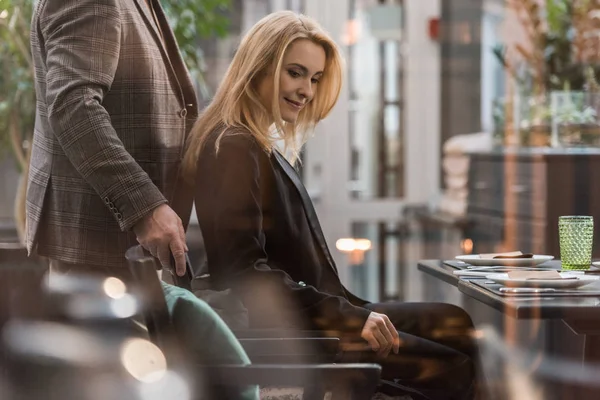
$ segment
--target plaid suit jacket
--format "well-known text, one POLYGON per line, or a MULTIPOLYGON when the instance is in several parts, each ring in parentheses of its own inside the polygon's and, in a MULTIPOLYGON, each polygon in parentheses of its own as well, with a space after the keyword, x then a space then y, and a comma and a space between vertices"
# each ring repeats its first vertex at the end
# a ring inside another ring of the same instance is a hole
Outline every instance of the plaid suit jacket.
POLYGON ((37 250, 40 255, 66 262, 108 266, 123 266, 126 248, 136 243, 132 228, 138 220, 160 204, 177 201, 184 205, 179 210, 185 225, 189 217, 191 199, 183 201, 178 188, 182 181, 179 171, 187 134, 197 115, 196 98, 192 82, 158 0, 152 0, 160 27, 156 26, 154 19, 144 0, 39 0, 32 21, 31 46, 35 69, 37 113, 28 181, 26 242, 29 252, 37 250))

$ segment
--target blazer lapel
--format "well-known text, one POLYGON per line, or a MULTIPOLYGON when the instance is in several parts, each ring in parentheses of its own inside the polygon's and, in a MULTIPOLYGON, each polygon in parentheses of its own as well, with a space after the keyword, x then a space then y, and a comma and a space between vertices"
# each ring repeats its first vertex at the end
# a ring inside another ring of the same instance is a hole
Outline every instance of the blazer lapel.
POLYGON ((183 92, 185 103, 191 104, 183 104, 194 117, 198 114, 198 107, 195 89, 190 75, 181 55, 177 41, 168 23, 167 18, 161 5, 159 0, 151 0, 155 6, 155 11, 161 27, 167 47, 167 58, 174 72, 180 88, 183 92))
POLYGON ((142 15, 146 23, 151 29, 153 33, 154 38, 157 43, 165 53, 166 53, 159 29, 155 21, 151 11, 149 8, 148 4, 146 4, 146 0, 135 0, 136 4, 142 15))
POLYGON ((178 87, 180 94, 181 107, 187 107, 190 100, 194 110, 188 110, 197 114, 196 96, 192 82, 186 67, 180 55, 176 40, 169 26, 162 8, 159 1, 153 0, 149 0, 152 2, 158 21, 155 20, 145 0, 135 0, 137 6, 141 13, 143 18, 152 31, 153 38, 159 47, 164 60, 171 71, 178 87), (160 31, 157 23, 161 24, 160 31))
POLYGON ((334 262, 329 250, 314 207, 309 195, 299 176, 294 168, 285 158, 282 154, 275 150, 274 152, 274 157, 278 164, 288 177, 300 195, 303 206, 310 226, 316 239, 324 253, 330 266, 337 275, 338 273, 334 262))

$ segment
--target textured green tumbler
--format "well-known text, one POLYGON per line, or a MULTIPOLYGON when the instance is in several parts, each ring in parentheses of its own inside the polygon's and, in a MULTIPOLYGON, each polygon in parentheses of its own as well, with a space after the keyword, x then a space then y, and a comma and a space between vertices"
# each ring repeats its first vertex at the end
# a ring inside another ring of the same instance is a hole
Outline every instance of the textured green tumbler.
POLYGON ((589 269, 591 264, 593 240, 594 229, 593 216, 561 216, 559 219, 559 230, 560 252, 563 270, 582 270, 589 269))

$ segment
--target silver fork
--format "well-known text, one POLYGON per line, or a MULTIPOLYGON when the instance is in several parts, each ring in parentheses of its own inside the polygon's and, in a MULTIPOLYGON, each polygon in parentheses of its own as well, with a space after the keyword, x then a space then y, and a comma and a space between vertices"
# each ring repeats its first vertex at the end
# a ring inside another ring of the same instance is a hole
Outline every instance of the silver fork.
POLYGON ((505 266, 472 266, 467 268, 468 271, 475 271, 494 270, 498 269, 505 270, 516 270, 537 271, 555 271, 557 270, 552 268, 536 267, 525 267, 505 266))

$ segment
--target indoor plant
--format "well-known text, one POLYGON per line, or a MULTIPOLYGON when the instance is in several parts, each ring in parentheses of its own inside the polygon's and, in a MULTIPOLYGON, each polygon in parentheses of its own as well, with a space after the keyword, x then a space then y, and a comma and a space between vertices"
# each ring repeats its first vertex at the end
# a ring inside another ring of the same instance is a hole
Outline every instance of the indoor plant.
POLYGON ((556 110, 553 114, 553 122, 555 133, 554 139, 559 146, 569 147, 576 146, 589 146, 600 147, 600 126, 598 123, 596 107, 599 94, 593 93, 562 91, 556 91, 552 93, 553 99, 552 103, 556 106, 556 110))
MULTIPOLYGON (((512 84, 516 88, 515 95, 518 99, 515 104, 526 105, 516 111, 521 114, 518 122, 521 145, 550 145, 551 121, 548 100, 552 92, 557 90, 586 91, 596 90, 598 86, 596 79, 600 70, 600 5, 597 1, 581 0, 547 0, 542 4, 537 0, 508 0, 509 7, 519 21, 526 34, 526 42, 506 46, 502 45, 495 47, 493 51, 499 61, 503 65, 512 84), (531 99, 537 99, 532 106, 527 104, 531 99)), ((501 132, 505 127, 495 127, 496 131, 501 132)))

